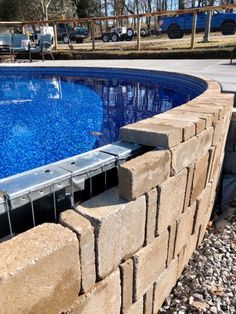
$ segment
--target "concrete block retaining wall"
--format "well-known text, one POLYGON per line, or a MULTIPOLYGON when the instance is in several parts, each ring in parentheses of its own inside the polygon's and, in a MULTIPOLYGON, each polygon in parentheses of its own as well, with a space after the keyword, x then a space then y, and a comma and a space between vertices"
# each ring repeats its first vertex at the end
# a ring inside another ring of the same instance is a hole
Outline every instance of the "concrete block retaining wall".
POLYGON ((119 170, 119 186, 111 189, 81 204, 74 209, 62 213, 60 219, 61 225, 47 224, 35 228, 11 240, 0 245, 0 295, 1 313, 7 314, 34 313, 80 313, 88 314, 125 313, 129 314, 157 313, 179 277, 192 254, 202 240, 211 214, 223 161, 225 144, 233 103, 233 95, 220 93, 220 85, 208 79, 208 89, 200 96, 186 104, 149 119, 121 128, 121 139, 149 146, 150 151, 123 164, 119 170))

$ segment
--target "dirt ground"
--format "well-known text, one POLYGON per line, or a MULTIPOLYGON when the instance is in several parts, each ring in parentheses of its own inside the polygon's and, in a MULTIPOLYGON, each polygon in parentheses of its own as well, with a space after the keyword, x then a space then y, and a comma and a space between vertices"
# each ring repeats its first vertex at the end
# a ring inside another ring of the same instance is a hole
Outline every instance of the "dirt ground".
MULTIPOLYGON (((152 37, 141 38, 141 45, 140 47, 142 51, 168 51, 175 50, 190 49, 191 45, 191 34, 189 34, 180 39, 171 40, 166 35, 150 36, 152 37)), ((219 33, 211 33, 210 40, 207 44, 203 42, 203 33, 198 33, 200 34, 196 34, 195 41, 195 49, 204 49, 234 47, 236 46, 236 35, 224 36, 219 33)), ((132 51, 136 50, 137 44, 137 40, 135 37, 132 41, 128 41, 112 42, 105 43, 100 40, 95 40, 95 50, 100 51, 132 51)), ((58 50, 67 50, 92 51, 92 43, 90 39, 88 39, 82 44, 77 44, 73 43, 69 45, 66 45, 62 43, 58 43, 58 50)))

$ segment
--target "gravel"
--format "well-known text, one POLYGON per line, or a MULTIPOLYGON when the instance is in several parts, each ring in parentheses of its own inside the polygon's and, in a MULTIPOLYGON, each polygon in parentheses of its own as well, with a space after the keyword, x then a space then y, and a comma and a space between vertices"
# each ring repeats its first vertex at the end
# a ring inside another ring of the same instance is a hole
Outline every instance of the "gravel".
POLYGON ((198 250, 194 254, 179 280, 169 296, 165 301, 162 308, 159 313, 178 313, 182 314, 189 313, 211 313, 215 314, 228 313, 236 314, 236 220, 234 216, 224 223, 224 228, 213 227, 207 230, 204 240, 198 250))

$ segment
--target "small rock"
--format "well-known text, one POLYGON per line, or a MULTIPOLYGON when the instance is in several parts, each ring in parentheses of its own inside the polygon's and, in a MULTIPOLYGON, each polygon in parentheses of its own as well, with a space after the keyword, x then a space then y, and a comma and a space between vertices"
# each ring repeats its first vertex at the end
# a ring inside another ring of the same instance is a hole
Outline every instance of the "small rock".
POLYGON ((192 305, 194 301, 194 298, 191 296, 189 299, 189 304, 192 305))
POLYGON ((211 313, 216 314, 218 313, 218 311, 216 307, 214 306, 210 307, 210 309, 211 313))
POLYGON ((203 295, 202 295, 198 293, 195 293, 191 296, 196 300, 203 300, 203 295))
POLYGON ((231 314, 236 313, 236 256, 235 252, 236 248, 236 224, 235 219, 227 222, 226 227, 221 230, 217 230, 212 227, 206 234, 204 240, 198 249, 191 258, 176 286, 172 291, 167 301, 164 305, 161 313, 212 313, 223 314, 227 313, 231 314))

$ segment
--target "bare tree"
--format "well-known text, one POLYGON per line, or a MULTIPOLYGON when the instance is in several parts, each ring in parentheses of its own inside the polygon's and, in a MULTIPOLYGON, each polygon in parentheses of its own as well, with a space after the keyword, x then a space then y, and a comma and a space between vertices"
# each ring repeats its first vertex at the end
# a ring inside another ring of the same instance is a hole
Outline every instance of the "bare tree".
POLYGON ((14 13, 17 19, 28 20, 46 20, 54 18, 73 17, 75 14, 75 8, 74 4, 72 0, 10 0, 14 2, 14 13))

